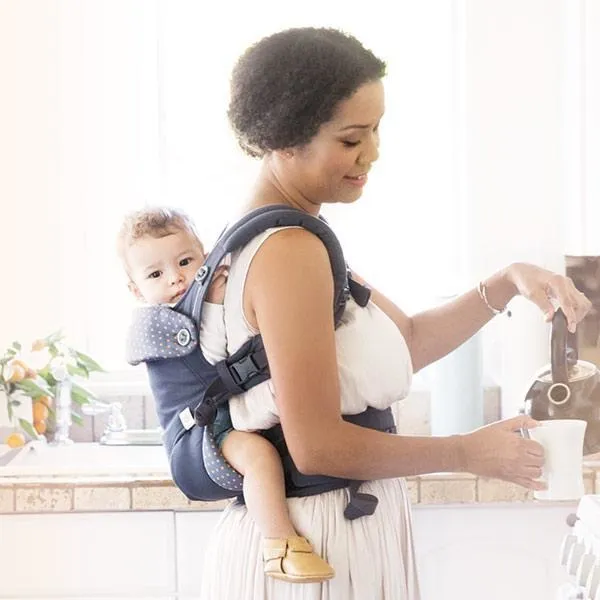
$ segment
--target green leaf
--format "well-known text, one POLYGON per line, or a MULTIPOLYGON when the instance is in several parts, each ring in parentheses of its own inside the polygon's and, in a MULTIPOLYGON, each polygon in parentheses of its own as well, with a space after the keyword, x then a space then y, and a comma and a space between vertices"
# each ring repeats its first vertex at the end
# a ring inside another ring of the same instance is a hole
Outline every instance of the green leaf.
POLYGON ((46 383, 42 378, 38 378, 34 381, 29 379, 25 379, 15 384, 15 388, 20 390, 34 399, 44 396, 53 395, 46 383))
MULTIPOLYGON (((57 381, 56 380, 48 368, 44 368, 38 372, 38 375, 45 380, 49 387, 53 390, 57 383, 57 381)), ((54 396, 54 394, 51 395, 54 396)))
POLYGON ((49 345, 53 345, 57 342, 63 339, 63 334, 61 330, 59 330, 46 337, 45 340, 48 346, 49 345))
POLYGON ((78 362, 83 366, 90 372, 105 372, 105 370, 94 360, 86 354, 75 350, 75 355, 78 362))
POLYGON ((73 401, 80 405, 89 403, 92 400, 96 400, 97 396, 93 393, 87 389, 80 385, 73 383, 72 388, 71 394, 73 401))
POLYGON ((72 390, 77 393, 84 396, 94 399, 96 399, 96 395, 94 393, 84 386, 78 383, 73 382, 72 385, 72 390))
POLYGON ((82 405, 90 403, 92 399, 90 396, 76 392, 72 392, 71 396, 73 402, 81 406, 82 405))
POLYGON ((88 378, 89 377, 89 373, 85 367, 82 367, 74 365, 69 364, 68 366, 67 364, 67 370, 70 375, 75 376, 79 376, 84 378, 88 378))
POLYGON ((33 438, 35 439, 39 438, 37 433, 30 422, 24 419, 20 418, 19 419, 19 424, 22 429, 29 435, 33 438))
POLYGON ((9 421, 12 421, 13 417, 13 410, 10 402, 8 403, 7 404, 7 412, 9 421))
POLYGON ((84 424, 82 416, 74 411, 71 411, 71 417, 73 422, 78 425, 81 426, 84 424))
POLYGON ((81 405, 86 404, 90 401, 88 397, 77 392, 72 391, 71 394, 71 398, 74 403, 81 405))
POLYGON ((14 407, 18 407, 21 406, 21 401, 12 399, 10 400, 9 401, 9 405, 14 407))
POLYGON ((21 351, 22 347, 20 343, 18 341, 14 341, 12 344, 13 348, 17 350, 17 351, 21 351))

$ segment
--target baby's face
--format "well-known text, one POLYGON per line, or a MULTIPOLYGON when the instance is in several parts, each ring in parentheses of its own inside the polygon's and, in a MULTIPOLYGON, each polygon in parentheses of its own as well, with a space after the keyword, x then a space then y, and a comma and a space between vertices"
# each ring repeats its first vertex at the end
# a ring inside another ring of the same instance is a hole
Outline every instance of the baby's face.
POLYGON ((185 230, 176 230, 162 238, 146 236, 138 240, 128 248, 127 259, 131 281, 130 288, 139 299, 149 304, 169 304, 177 302, 190 285, 196 272, 205 260, 203 249, 196 238, 185 230))

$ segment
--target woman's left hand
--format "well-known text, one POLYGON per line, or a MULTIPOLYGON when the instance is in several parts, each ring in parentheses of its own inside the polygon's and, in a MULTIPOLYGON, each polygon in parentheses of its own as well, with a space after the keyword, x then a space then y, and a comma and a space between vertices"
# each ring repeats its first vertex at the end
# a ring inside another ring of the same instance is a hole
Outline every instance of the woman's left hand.
POLYGON ((534 265, 525 263, 513 263, 507 270, 507 276, 516 288, 517 293, 530 300, 540 308, 545 316, 545 320, 549 321, 553 318, 556 308, 560 307, 566 316, 569 331, 574 332, 577 324, 581 321, 593 306, 586 296, 577 289, 570 278, 534 265))

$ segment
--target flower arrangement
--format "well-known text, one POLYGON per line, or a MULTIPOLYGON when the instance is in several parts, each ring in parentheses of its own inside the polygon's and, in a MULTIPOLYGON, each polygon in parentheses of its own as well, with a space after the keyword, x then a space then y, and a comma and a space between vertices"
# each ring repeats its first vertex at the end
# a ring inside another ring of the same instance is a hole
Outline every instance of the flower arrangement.
MULTIPOLYGON (((33 342, 30 350, 26 351, 20 342, 15 341, 8 347, 0 358, 0 392, 5 392, 6 412, 12 430, 7 439, 1 441, 12 447, 17 447, 24 444, 28 438, 36 439, 45 434, 52 425, 55 418, 54 403, 60 383, 68 379, 71 386, 71 398, 76 405, 83 405, 95 399, 95 395, 76 381, 89 378, 91 373, 105 371, 98 363, 87 355, 66 344, 63 333, 59 331, 33 342), (19 410, 25 400, 32 402, 31 420, 19 410)), ((71 410, 72 422, 82 425, 81 415, 71 410)))

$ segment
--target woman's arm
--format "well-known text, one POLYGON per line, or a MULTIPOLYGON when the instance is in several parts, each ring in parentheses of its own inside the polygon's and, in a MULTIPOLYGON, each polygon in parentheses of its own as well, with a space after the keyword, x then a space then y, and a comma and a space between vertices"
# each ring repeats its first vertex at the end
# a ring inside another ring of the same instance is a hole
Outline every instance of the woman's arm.
MULTIPOLYGON (((414 373, 443 357, 467 340, 494 316, 481 299, 477 290, 472 290, 448 303, 413 316, 409 317, 390 300, 370 285, 371 299, 399 328, 409 348, 414 373)), ((487 280, 488 300, 492 302, 491 295, 497 303, 495 307, 504 307, 514 295, 513 291, 501 281, 503 275, 500 273, 487 280), (493 296, 489 293, 494 288, 493 296), (495 288, 507 288, 503 290, 495 288)), ((354 273, 354 278, 361 283, 367 283, 354 273)))
MULTIPOLYGON (((415 372, 447 355, 481 329, 494 315, 480 296, 478 290, 474 289, 443 305, 409 317, 387 298, 372 288, 372 299, 396 324, 405 338, 410 351, 415 372)), ((520 294, 535 303, 544 314, 547 321, 552 319, 555 310, 552 300, 563 308, 568 320, 570 329, 574 331, 576 323, 581 320, 591 307, 589 300, 577 290, 570 279, 530 264, 515 263, 485 280, 486 296, 490 305, 498 309, 503 309, 515 295, 520 294)), ((357 281, 365 283, 360 277, 356 276, 357 281)))
POLYGON ((464 436, 436 437, 395 436, 349 424, 341 418, 340 399, 333 321, 333 284, 330 264, 325 247, 317 237, 303 229, 286 229, 273 234, 262 245, 250 266, 244 293, 244 312, 249 322, 261 332, 268 358, 280 419, 291 455, 300 471, 359 479, 371 479, 402 476, 434 472, 467 471, 511 480, 534 488, 532 479, 539 477, 542 461, 540 448, 534 441, 522 439, 515 432, 526 422, 522 418, 464 436))

